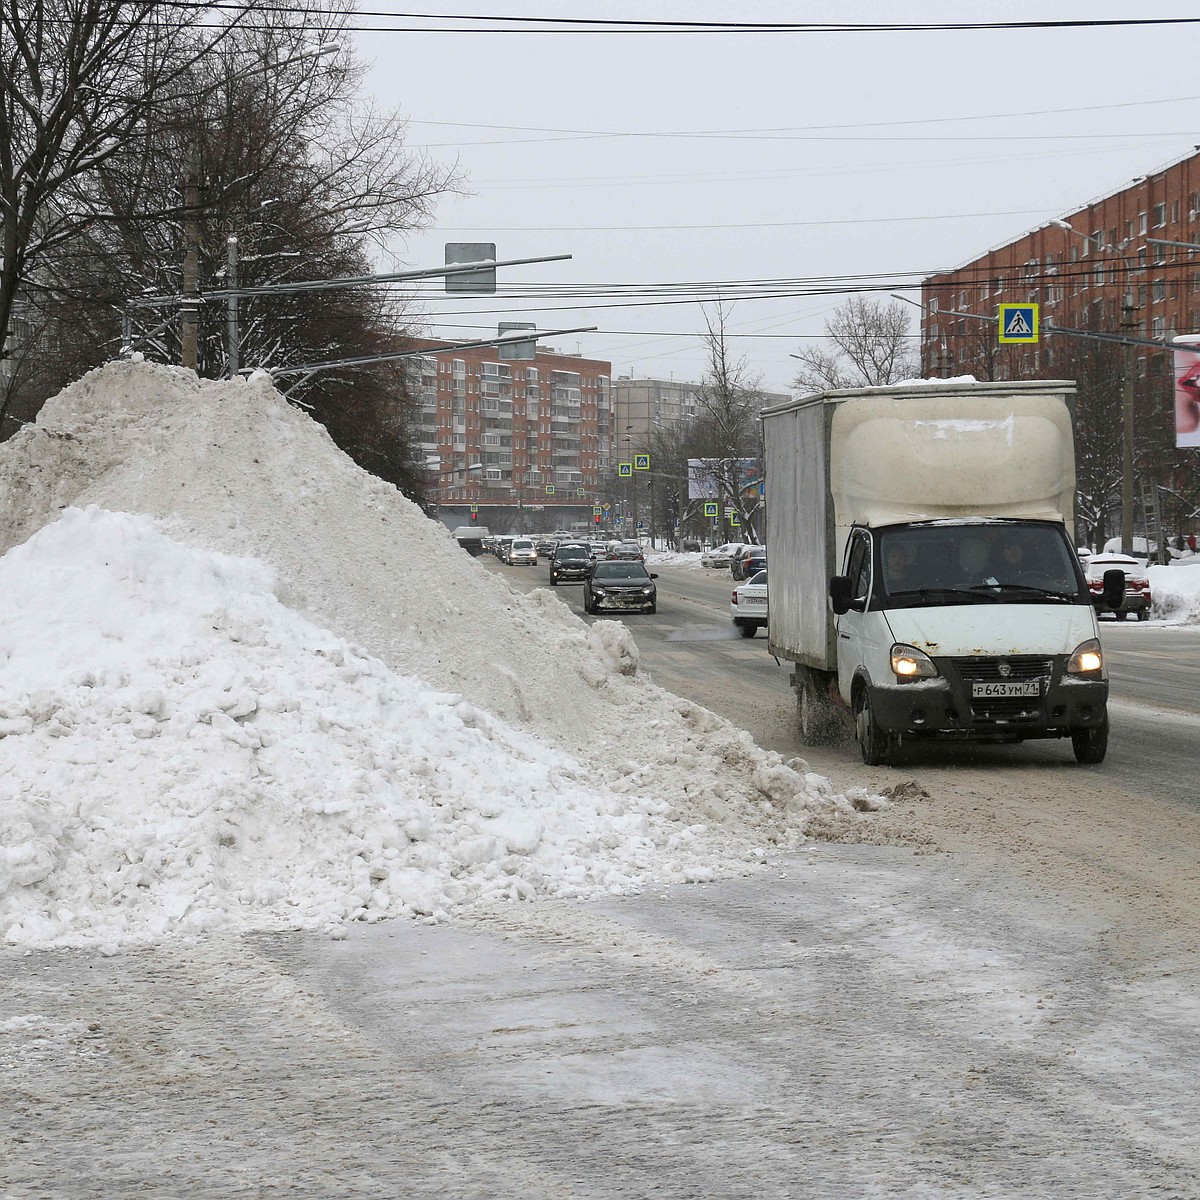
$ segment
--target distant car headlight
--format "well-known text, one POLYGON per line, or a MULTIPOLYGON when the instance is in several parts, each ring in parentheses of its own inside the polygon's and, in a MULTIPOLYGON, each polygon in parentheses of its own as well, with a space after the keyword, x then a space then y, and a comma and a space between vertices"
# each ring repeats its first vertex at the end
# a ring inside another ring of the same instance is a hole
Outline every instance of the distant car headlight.
POLYGON ((654 591, 653 587, 647 587, 642 590, 642 594, 647 596, 652 595, 654 591))
POLYGON ((606 593, 604 588, 593 585, 591 590, 592 590, 594 595, 605 595, 606 593))
POLYGON ((891 647, 891 668, 898 679, 902 681, 911 679, 936 677, 940 672, 929 656, 912 645, 897 643, 891 647))
POLYGON ((1098 639, 1089 639, 1078 646, 1069 659, 1066 670, 1071 674, 1095 674, 1103 670, 1103 658, 1101 644, 1098 639))

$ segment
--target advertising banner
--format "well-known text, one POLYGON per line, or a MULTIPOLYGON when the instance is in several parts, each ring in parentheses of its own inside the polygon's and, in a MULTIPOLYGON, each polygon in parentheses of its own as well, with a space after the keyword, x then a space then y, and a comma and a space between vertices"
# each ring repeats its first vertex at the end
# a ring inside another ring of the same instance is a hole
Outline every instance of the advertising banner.
POLYGON ((688 459, 688 499, 693 500, 721 499, 721 489, 718 481, 724 474, 733 486, 733 490, 739 492, 745 481, 753 478, 758 468, 757 460, 752 458, 734 459, 698 459, 688 459), (736 472, 731 476, 729 466, 735 466, 736 472))
POLYGON ((1187 448, 1200 447, 1200 335, 1185 335, 1174 338, 1174 393, 1176 440, 1176 448, 1187 448))

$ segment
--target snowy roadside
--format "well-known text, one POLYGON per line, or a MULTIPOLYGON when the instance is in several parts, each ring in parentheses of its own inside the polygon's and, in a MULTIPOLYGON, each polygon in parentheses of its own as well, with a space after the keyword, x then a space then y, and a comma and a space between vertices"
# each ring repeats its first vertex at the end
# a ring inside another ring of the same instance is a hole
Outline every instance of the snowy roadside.
POLYGON ((47 404, 37 422, 0 448, 6 486, 0 505, 0 640, 0 939, 22 946, 120 946, 186 931, 321 928, 403 914, 437 920, 474 901, 635 891, 650 881, 699 881, 754 869, 769 849, 799 845, 813 816, 857 821, 884 801, 857 789, 844 794, 802 762, 764 751, 729 722, 641 677, 636 644, 619 623, 584 624, 547 589, 523 597, 468 556, 410 502, 351 463, 310 419, 288 406, 266 380, 204 383, 174 368, 120 362, 92 373, 47 404))

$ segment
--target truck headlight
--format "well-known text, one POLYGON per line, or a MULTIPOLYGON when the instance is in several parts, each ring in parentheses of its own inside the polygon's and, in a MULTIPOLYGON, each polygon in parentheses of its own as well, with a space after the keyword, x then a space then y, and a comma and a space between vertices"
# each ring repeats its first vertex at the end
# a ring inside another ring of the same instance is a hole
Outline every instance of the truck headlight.
POLYGON ((935 677, 939 674, 938 669, 929 656, 912 645, 897 643, 891 648, 891 668, 898 679, 902 681, 914 679, 935 677))
POLYGON ((1071 674, 1094 674, 1100 672, 1103 667, 1103 659, 1101 645, 1099 639, 1089 639, 1078 646, 1069 659, 1066 670, 1071 674))

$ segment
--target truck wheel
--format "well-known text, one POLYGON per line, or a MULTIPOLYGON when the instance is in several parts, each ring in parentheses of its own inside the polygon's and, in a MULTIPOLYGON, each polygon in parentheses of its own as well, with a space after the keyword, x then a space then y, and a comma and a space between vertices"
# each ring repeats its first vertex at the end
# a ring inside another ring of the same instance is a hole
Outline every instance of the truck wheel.
POLYGON ((867 765, 875 766, 885 764, 890 756, 891 746, 890 736, 880 728, 875 720, 868 690, 864 688, 861 692, 855 710, 855 730, 863 761, 867 765))
POLYGON ((803 667, 796 667, 796 686, 800 734, 802 742, 807 745, 826 745, 838 740, 840 732, 840 723, 822 679, 803 667))
POLYGON ((740 633, 743 638, 751 638, 755 637, 758 628, 755 624, 747 622, 739 622, 738 626, 740 633))
POLYGON ((1073 730, 1071 735, 1074 754, 1079 764, 1100 764, 1106 756, 1109 728, 1108 716, 1106 712, 1100 724, 1094 727, 1073 730))
POLYGON ((1149 612, 1147 608, 1138 609, 1137 616, 1138 621, 1143 621, 1147 620, 1149 616, 1149 612))

